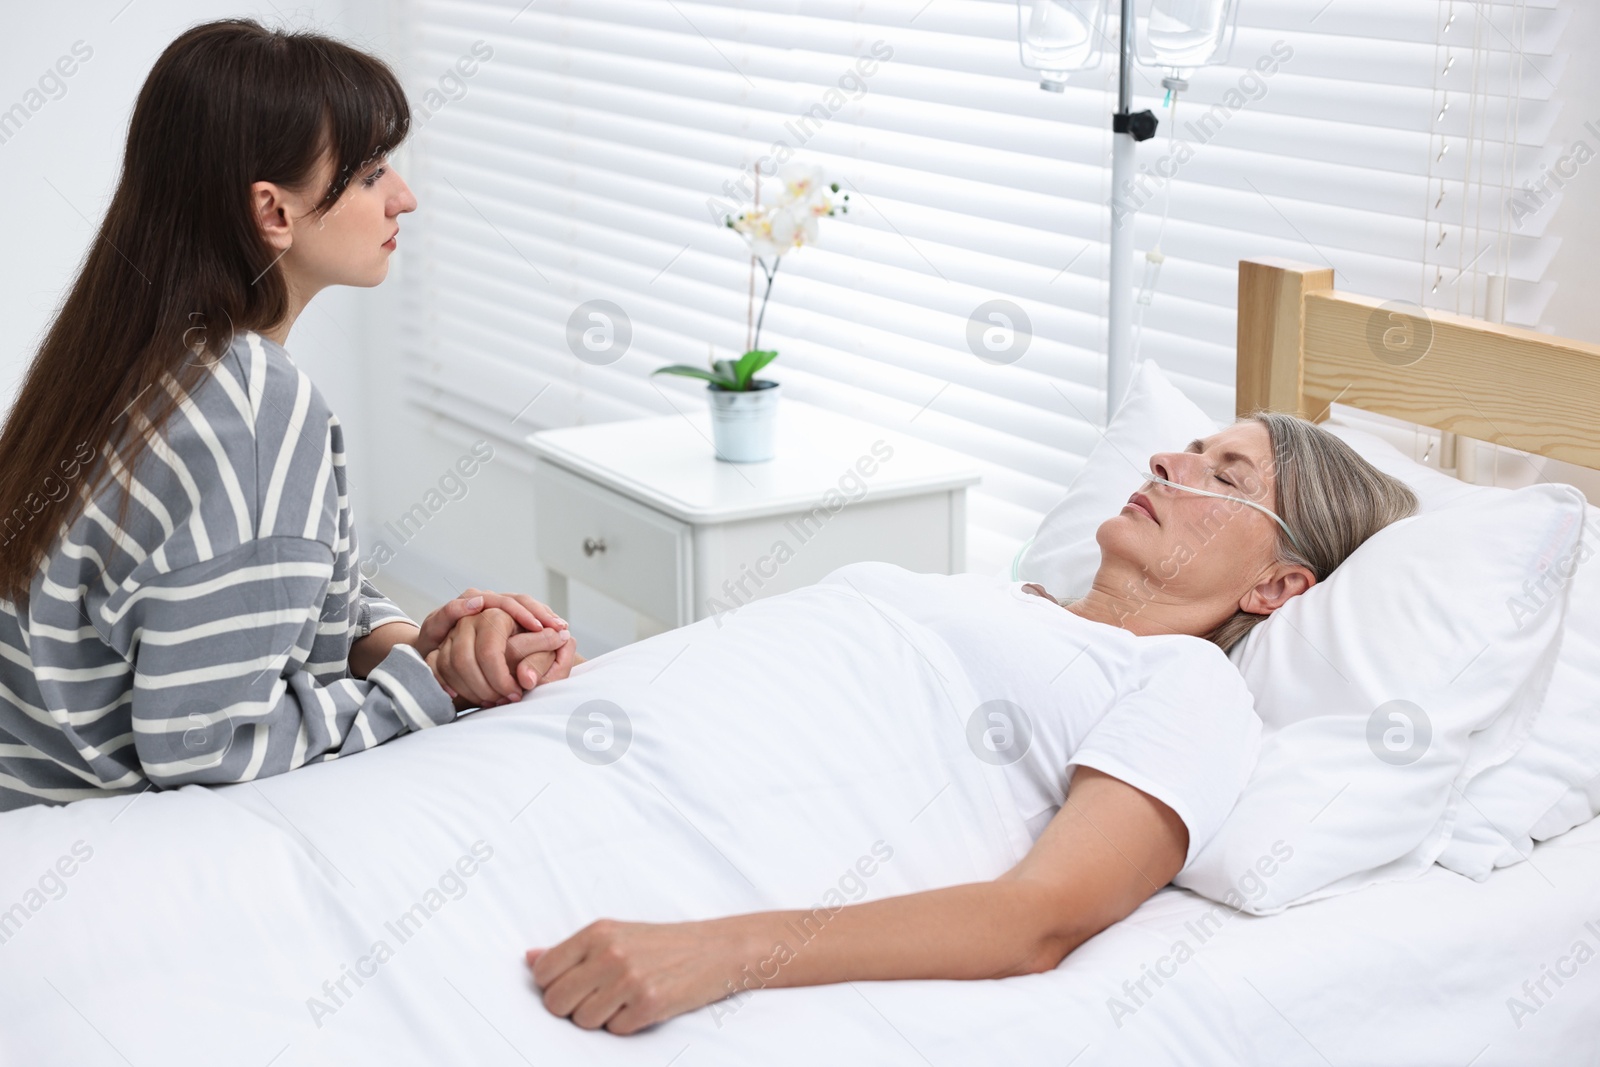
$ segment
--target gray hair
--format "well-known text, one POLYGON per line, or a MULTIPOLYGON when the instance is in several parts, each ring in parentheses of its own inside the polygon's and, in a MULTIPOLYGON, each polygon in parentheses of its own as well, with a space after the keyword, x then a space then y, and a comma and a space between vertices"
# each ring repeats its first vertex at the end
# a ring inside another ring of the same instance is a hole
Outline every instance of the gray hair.
MULTIPOLYGON (((1307 567, 1321 581, 1376 531, 1417 511, 1417 497, 1405 484, 1373 467, 1344 441, 1310 421, 1294 415, 1258 410, 1240 418, 1261 422, 1268 430, 1273 456, 1275 509, 1301 542, 1303 552, 1277 527, 1275 561, 1307 567)), ((1267 615, 1238 611, 1205 636, 1227 652, 1267 615)))

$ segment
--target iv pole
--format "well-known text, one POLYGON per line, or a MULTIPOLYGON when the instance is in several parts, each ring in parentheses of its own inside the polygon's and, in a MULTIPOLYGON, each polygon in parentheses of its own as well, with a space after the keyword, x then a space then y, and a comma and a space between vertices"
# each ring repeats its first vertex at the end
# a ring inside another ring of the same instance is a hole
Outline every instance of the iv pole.
POLYGON ((1133 186, 1135 175, 1135 144, 1154 135, 1158 122, 1149 110, 1131 114, 1134 16, 1134 0, 1121 0, 1119 63, 1118 106, 1113 118, 1111 217, 1107 351, 1106 422, 1108 427, 1126 392, 1132 373, 1132 316, 1134 253, 1132 215, 1118 221, 1116 202, 1119 191, 1133 186))
MULTIPOLYGON (((1117 108, 1112 117, 1112 187, 1108 205, 1110 215, 1107 334, 1106 421, 1108 425, 1124 397, 1133 371, 1134 233, 1132 212, 1118 212, 1118 194, 1134 189, 1136 177, 1136 143, 1154 136, 1159 122, 1149 109, 1131 113, 1135 23, 1135 0, 1110 0, 1120 5, 1117 108)), ((1053 29, 1059 37, 1065 24, 1071 34, 1070 18, 1075 16, 1085 32, 1081 39, 1064 41, 1068 51, 1085 41, 1092 43, 1095 35, 1107 39, 1097 23, 1109 0, 1034 0, 1030 18, 1046 36, 1053 29), (1094 15, 1086 18, 1083 8, 1096 8, 1094 15), (1061 18, 1052 28, 1052 12, 1061 18)), ((1025 67, 1041 71, 1040 89, 1064 92, 1067 70, 1086 69, 1079 57, 1054 67, 1048 60, 1062 58, 1059 48, 1055 55, 1030 56, 1022 20, 1027 0, 1017 0, 1020 56, 1025 67)))

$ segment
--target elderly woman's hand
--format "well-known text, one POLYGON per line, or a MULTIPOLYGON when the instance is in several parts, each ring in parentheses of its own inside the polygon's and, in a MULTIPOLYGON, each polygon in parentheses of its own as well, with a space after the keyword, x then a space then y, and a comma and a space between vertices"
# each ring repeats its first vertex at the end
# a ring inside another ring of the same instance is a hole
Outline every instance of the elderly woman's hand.
POLYGON ((554 947, 528 949, 525 958, 548 1011, 589 1030, 603 1027, 614 1034, 627 1034, 726 997, 741 978, 740 959, 759 960, 763 955, 750 935, 750 917, 739 916, 699 922, 633 923, 600 919, 554 947))
POLYGON ((540 634, 516 634, 507 642, 507 663, 517 681, 527 690, 568 677, 572 668, 586 661, 577 653, 575 640, 568 631, 564 631, 568 638, 553 651, 546 651, 547 639, 540 634))

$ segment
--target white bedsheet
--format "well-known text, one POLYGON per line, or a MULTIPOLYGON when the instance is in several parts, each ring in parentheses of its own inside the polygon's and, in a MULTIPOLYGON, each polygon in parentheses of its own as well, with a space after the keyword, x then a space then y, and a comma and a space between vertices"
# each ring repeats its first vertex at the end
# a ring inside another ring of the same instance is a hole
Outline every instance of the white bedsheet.
POLYGON ((597 916, 662 921, 818 903, 829 889, 853 889, 848 871, 880 841, 894 852, 864 883, 869 898, 995 876, 1028 845, 999 773, 966 750, 964 716, 975 703, 951 650, 892 609, 838 588, 816 587, 618 650, 526 699, 349 759, 254 784, 103 799, 0 815, 0 910, 19 905, 0 945, 0 1064, 163 1064, 709 1064, 1458 1064, 1594 1063, 1600 1044, 1600 959, 1584 963, 1516 1026, 1506 1002, 1582 941, 1600 950, 1600 823, 1583 826, 1480 885, 1444 870, 1268 917, 1229 916, 1203 945, 1192 927, 1218 906, 1171 887, 1048 974, 988 982, 894 982, 764 991, 687 1015, 629 1039, 582 1031, 542 1010, 521 959, 526 946, 554 943, 597 916), (615 764, 586 764, 567 745, 571 713, 591 699, 610 699, 628 714, 633 740, 615 764), (1157 966, 1174 975, 1136 999, 1126 986, 1157 966), (426 914, 403 941, 392 924, 419 901, 426 914), (467 877, 455 866, 476 844, 493 854, 467 877), (1161 963, 1181 937, 1196 951, 1182 964, 1161 963), (70 876, 48 875, 80 843, 70 876), (366 957, 361 985, 347 976, 366 957))

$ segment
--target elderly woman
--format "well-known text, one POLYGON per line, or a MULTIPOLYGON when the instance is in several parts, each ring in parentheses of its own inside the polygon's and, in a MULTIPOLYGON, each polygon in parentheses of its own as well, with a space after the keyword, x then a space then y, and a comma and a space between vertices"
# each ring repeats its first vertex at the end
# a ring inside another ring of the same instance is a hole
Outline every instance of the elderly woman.
POLYGON ((884 599, 944 639, 981 690, 1032 707, 1026 744, 1016 745, 1002 714, 991 748, 1017 747, 997 754, 1035 843, 1022 862, 992 882, 958 885, 842 907, 798 950, 795 932, 814 920, 810 911, 773 911, 684 923, 594 922, 554 947, 529 949, 525 957, 548 1010, 585 1027, 627 1033, 752 987, 750 966, 761 961, 759 987, 912 978, 982 979, 1045 971, 1170 882, 1208 840, 1244 787, 1261 730, 1248 691, 1225 654, 1252 626, 1329 574, 1370 535, 1416 509, 1414 494, 1310 422, 1282 414, 1256 414, 1178 452, 1154 454, 1145 483, 1097 532, 1102 562, 1086 596, 1060 604, 1040 588, 972 575, 919 575, 881 564, 856 564, 829 575, 884 599), (1062 676, 1063 651, 1094 668, 1062 676))

